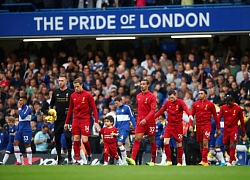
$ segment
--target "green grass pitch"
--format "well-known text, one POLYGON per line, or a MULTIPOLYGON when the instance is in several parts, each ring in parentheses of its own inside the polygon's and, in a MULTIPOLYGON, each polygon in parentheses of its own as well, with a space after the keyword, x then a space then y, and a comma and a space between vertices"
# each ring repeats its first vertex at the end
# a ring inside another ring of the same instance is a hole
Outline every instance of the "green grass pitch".
POLYGON ((160 179, 165 180, 183 180, 181 179, 190 180, 188 179, 197 180, 214 180, 218 179, 223 180, 250 180, 250 166, 224 167, 220 167, 212 166, 208 167, 194 166, 178 167, 174 166, 168 167, 162 167, 156 166, 152 167, 146 166, 91 166, 40 166, 36 165, 32 166, 19 166, 7 165, 5 166, 0 166, 0 179, 3 180, 76 180, 80 179, 87 180, 150 180, 156 180, 160 179))

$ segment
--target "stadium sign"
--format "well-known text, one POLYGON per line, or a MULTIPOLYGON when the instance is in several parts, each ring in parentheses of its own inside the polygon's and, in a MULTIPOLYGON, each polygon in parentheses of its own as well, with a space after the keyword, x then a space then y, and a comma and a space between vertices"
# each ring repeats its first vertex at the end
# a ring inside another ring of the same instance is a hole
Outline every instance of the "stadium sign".
POLYGON ((91 36, 95 35, 134 34, 167 33, 171 34, 178 33, 215 32, 245 32, 250 31, 250 22, 249 18, 250 6, 220 7, 216 7, 176 8, 167 9, 163 7, 156 9, 126 9, 99 11, 101 10, 77 11, 56 11, 21 13, 0 13, 0 24, 5 28, 0 28, 0 37, 54 36, 78 36, 87 35, 91 36))

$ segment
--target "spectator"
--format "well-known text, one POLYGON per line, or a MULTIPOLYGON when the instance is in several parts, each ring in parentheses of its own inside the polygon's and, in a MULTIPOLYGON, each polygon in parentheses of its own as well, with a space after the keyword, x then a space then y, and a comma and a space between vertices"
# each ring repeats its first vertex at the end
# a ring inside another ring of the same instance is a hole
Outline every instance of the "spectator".
POLYGON ((49 127, 47 125, 43 125, 41 129, 41 131, 38 131, 35 136, 34 139, 34 143, 36 147, 36 153, 44 154, 48 153, 50 149, 49 150, 49 145, 51 142, 51 140, 49 134, 48 135, 49 127))

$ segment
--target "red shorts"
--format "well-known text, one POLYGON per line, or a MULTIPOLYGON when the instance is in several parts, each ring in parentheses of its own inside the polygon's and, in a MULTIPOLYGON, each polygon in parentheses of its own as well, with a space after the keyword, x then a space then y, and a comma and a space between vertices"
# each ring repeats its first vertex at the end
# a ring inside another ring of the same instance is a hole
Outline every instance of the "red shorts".
POLYGON ((203 142, 203 139, 207 139, 208 141, 210 139, 211 125, 207 125, 197 126, 196 124, 196 138, 197 142, 203 142))
POLYGON ((110 155, 110 157, 116 157, 118 155, 117 148, 117 144, 115 143, 112 144, 104 143, 104 152, 102 153, 110 155))
POLYGON ((78 120, 74 119, 72 123, 72 134, 74 135, 78 135, 89 136, 90 134, 90 122, 85 120, 78 120))
POLYGON ((230 140, 232 142, 237 142, 238 130, 238 126, 236 126, 232 128, 224 128, 223 140, 223 144, 228 145, 230 144, 230 140))
POLYGON ((179 127, 167 126, 164 132, 164 138, 171 138, 173 136, 176 141, 180 143, 181 142, 183 141, 183 129, 182 125, 179 127))
POLYGON ((141 125, 137 124, 136 127, 135 134, 142 133, 146 134, 144 135, 155 136, 156 130, 156 124, 154 123, 147 123, 143 125, 141 125))

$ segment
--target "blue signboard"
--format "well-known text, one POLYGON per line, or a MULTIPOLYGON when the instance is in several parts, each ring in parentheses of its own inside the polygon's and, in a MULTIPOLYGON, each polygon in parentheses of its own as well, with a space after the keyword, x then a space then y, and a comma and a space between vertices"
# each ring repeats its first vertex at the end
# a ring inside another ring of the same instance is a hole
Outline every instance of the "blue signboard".
POLYGON ((213 7, 203 8, 159 9, 141 9, 122 11, 65 11, 45 12, 17 13, 4 13, 0 14, 0 25, 1 23, 0 34, 1 37, 16 36, 49 36, 72 35, 98 35, 105 34, 109 35, 118 34, 132 34, 155 33, 175 33, 210 32, 233 31, 250 31, 250 7, 248 6, 242 7, 223 7, 211 8, 213 7))

